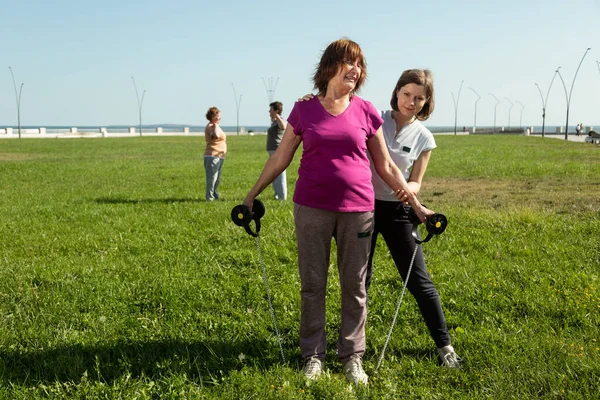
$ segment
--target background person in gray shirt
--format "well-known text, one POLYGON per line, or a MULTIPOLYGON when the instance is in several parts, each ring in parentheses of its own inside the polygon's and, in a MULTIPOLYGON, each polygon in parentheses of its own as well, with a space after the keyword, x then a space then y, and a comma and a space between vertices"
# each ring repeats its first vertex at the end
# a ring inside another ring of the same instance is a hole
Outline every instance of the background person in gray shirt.
MULTIPOLYGON (((269 109, 269 113, 271 120, 271 125, 267 131, 266 149, 270 156, 276 151, 280 143, 286 127, 286 123, 281 116, 283 109, 283 104, 277 101, 270 104, 269 109)), ((287 187, 286 172, 285 170, 273 181, 272 185, 275 193, 275 200, 286 200, 287 196, 287 187)))

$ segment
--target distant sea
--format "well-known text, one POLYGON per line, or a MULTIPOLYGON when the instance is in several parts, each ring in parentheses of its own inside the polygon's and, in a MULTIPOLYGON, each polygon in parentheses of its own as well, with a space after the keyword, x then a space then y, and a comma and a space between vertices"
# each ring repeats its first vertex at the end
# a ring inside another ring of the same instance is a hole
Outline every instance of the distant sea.
MULTIPOLYGON (((45 127, 48 134, 57 134, 70 132, 71 128, 76 127, 78 132, 100 132, 100 128, 105 128, 108 133, 125 133, 129 132, 129 128, 134 127, 138 133, 139 125, 131 124, 133 125, 80 125, 58 126, 54 126, 34 125, 36 126, 24 125, 20 126, 22 130, 37 130, 41 127, 45 127)), ((164 133, 172 133, 183 132, 185 128, 190 128, 190 132, 197 133, 204 132, 205 125, 200 126, 179 124, 154 124, 150 125, 142 125, 143 130, 151 132, 156 132, 156 128, 161 127, 164 133)), ((270 126, 258 126, 240 125, 240 130, 258 132, 265 132, 270 126)), ((221 125, 222 129, 226 132, 237 132, 237 126, 225 126, 221 125)), ((12 128, 14 134, 18 128, 16 125, 0 125, 0 129, 5 127, 12 128)))
MULTIPOLYGON (((69 133, 72 127, 76 127, 78 132, 100 132, 100 128, 106 128, 108 133, 128 133, 130 127, 134 127, 138 131, 139 125, 82 125, 80 126, 74 125, 68 126, 45 126, 46 133, 51 134, 69 133)), ((153 124, 151 125, 143 125, 143 129, 152 132, 156 132, 156 127, 162 127, 163 132, 168 133, 172 133, 183 132, 185 127, 190 128, 190 132, 195 133, 203 133, 205 126, 174 124, 153 124)), ((249 131, 258 132, 266 132, 269 126, 240 125, 240 131, 248 133, 249 131)), ((433 133, 450 132, 454 132, 454 126, 425 126, 433 133)), ((557 133, 559 126, 553 125, 546 125, 544 131, 549 134, 557 133)), ((25 131, 30 130, 37 130, 44 125, 38 125, 34 126, 26 125, 22 125, 21 129, 25 131)), ((226 132, 237 132, 237 126, 225 126, 221 125, 222 129, 226 132)), ((482 131, 491 132, 494 126, 478 126, 476 131, 482 131)), ((12 125, 0 125, 0 128, 8 127, 13 129, 13 133, 16 133, 17 126, 12 125)), ((533 133, 541 133, 542 126, 533 126, 533 133)), ((457 132, 462 132, 464 128, 468 129, 472 126, 462 126, 457 126, 457 132)), ((569 127, 569 132, 575 133, 575 125, 569 127)), ((530 128, 532 126, 523 126, 523 129, 530 128)), ((517 129, 518 127, 512 125, 511 129, 517 129)), ((495 127, 499 130, 501 126, 495 127)), ((564 125, 560 127, 564 130, 564 125)), ((585 126, 587 132, 588 126, 585 126)), ((593 129, 593 127, 588 128, 593 129)))

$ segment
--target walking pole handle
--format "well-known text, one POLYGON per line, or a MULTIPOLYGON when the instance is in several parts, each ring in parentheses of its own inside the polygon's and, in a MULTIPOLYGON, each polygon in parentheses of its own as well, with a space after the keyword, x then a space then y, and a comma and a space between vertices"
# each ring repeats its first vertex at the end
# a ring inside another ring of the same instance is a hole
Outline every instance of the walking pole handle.
POLYGON ((261 228, 261 224, 260 219, 265 215, 265 206, 259 199, 254 199, 252 211, 243 204, 238 205, 233 208, 231 212, 231 216, 232 220, 236 225, 244 227, 247 233, 253 237, 257 237, 261 228), (250 224, 254 220, 256 229, 254 232, 251 228, 250 224))
POLYGON ((409 209, 408 215, 409 221, 413 224, 412 235, 416 243, 420 244, 428 242, 432 237, 440 234, 444 232, 447 226, 448 222, 447 217, 443 214, 439 213, 435 213, 429 216, 426 221, 425 226, 428 233, 427 237, 423 240, 420 240, 418 234, 418 225, 422 223, 412 208, 409 209))

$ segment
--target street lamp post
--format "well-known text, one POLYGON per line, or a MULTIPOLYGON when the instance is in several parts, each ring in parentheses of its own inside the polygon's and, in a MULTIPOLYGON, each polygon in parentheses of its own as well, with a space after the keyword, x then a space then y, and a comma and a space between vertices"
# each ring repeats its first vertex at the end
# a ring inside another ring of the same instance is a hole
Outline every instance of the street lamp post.
POLYGON ((494 118, 493 133, 497 132, 496 131, 496 113, 497 107, 500 102, 500 100, 494 95, 491 93, 487 93, 490 95, 496 100, 496 103, 494 107, 494 118))
POLYGON ((236 106, 237 120, 237 125, 236 127, 237 131, 237 135, 239 135, 239 111, 241 103, 242 95, 241 93, 238 100, 235 88, 235 87, 232 81, 232 86, 234 94, 235 102, 236 106))
POLYGON ((274 96, 277 85, 279 78, 278 76, 274 82, 274 77, 269 77, 268 79, 262 78, 265 88, 268 97, 269 103, 273 103, 274 99, 274 96))
POLYGON ((563 84, 565 91, 566 98, 567 104, 566 123, 565 128, 565 140, 568 140, 568 127, 569 113, 571 97, 574 84, 576 78, 581 65, 587 53, 591 48, 587 48, 581 59, 573 78, 573 79, 568 96, 567 97, 566 86, 559 71, 558 74, 563 84))
POLYGON ((544 138, 545 126, 546 108, 549 95, 553 82, 557 75, 560 68, 561 67, 558 67, 554 74, 552 79, 548 88, 547 94, 545 100, 544 98, 540 87, 536 82, 535 85, 537 88, 541 98, 542 102, 542 116, 543 120, 542 129, 542 138, 544 138))
POLYGON ((506 97, 503 97, 512 105, 509 107, 508 116, 508 129, 510 129, 511 119, 511 109, 513 108, 514 104, 513 102, 506 97))
POLYGON ((142 95, 140 100, 140 98, 136 83, 134 77, 132 76, 131 78, 133 82, 134 87, 136 94, 137 101, 139 114, 139 128, 140 132, 139 135, 142 136, 142 114, 144 97, 146 92, 144 89, 142 95))
POLYGON ((474 121, 473 132, 475 132, 477 123, 476 124, 477 108, 477 104, 481 97, 472 87, 469 87, 470 90, 477 96, 477 100, 475 101, 474 112, 474 121))
POLYGON ((453 100, 455 113, 455 117, 454 132, 455 136, 457 133, 457 119, 458 105, 462 88, 464 81, 464 79, 461 83, 459 90, 458 95, 455 99, 455 97, 453 92, 451 92, 453 100))
POLYGON ((18 126, 18 137, 21 138, 21 130, 20 109, 20 105, 21 101, 22 89, 24 85, 22 82, 19 89, 17 93, 17 88, 12 69, 13 68, 9 66, 9 70, 10 70, 14 88, 15 92, 17 110, 18 126))
MULTIPOLYGON (((560 68, 556 70, 556 71, 562 83, 565 95, 567 110, 567 120, 568 120, 569 100, 569 99, 565 83, 559 70, 560 68)), ((567 132, 565 132, 565 137, 567 140, 568 136, 568 123, 567 126, 567 132)))
POLYGON ((517 101, 515 102, 521 106, 520 116, 519 125, 519 129, 523 128, 522 127, 522 117, 523 111, 525 107, 520 101, 517 101))

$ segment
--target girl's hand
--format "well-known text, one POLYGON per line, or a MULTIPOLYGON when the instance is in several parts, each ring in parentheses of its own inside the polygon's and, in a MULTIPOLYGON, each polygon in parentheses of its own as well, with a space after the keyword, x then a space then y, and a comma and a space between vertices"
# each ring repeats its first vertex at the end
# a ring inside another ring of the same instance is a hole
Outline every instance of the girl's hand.
POLYGON ((422 223, 426 223, 428 217, 434 214, 434 211, 430 210, 425 207, 421 205, 416 210, 413 206, 413 209, 419 218, 422 223))
POLYGON ((310 93, 305 95, 300 98, 298 98, 297 102, 300 102, 307 101, 313 98, 314 96, 314 94, 310 93))

